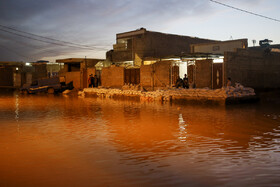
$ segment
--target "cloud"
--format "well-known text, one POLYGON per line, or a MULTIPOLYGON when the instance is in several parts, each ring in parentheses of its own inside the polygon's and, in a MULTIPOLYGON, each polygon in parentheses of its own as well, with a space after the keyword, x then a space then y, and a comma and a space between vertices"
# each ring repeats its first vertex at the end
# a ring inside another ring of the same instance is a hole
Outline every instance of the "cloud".
MULTIPOLYGON (((218 13, 226 8, 218 5, 215 5, 208 0, 143 0, 139 1, 127 0, 39 0, 30 0, 26 1, 20 0, 10 0, 8 1, 2 1, 0 5, 0 25, 8 26, 28 32, 48 37, 71 42, 94 46, 102 48, 111 49, 114 42, 116 33, 137 29, 141 27, 145 27, 149 30, 153 30, 163 32, 168 32, 172 31, 172 26, 177 25, 185 25, 191 21, 198 21, 194 19, 206 21, 213 15, 218 13)), ((38 59, 66 55, 70 57, 74 57, 74 55, 85 55, 93 57, 105 57, 106 50, 100 51, 87 51, 82 49, 58 46, 28 39, 0 31, 0 36, 1 44, 5 43, 6 51, 4 54, 0 54, 0 60, 8 59, 11 60, 23 59, 18 55, 9 55, 13 52, 7 52, 9 48, 27 57, 31 56, 38 59)), ((240 8, 252 6, 256 6, 264 2, 264 0, 247 0, 249 1, 236 0, 234 5, 240 4, 240 8)), ((230 3, 233 1, 222 1, 225 3, 230 3)))
MULTIPOLYGON (((111 0, 105 0, 101 1, 93 0, 50 0, 46 1, 40 0, 31 0, 27 1, 15 0, 10 0, 1 2, 0 9, 0 24, 12 27, 24 31, 62 40, 68 41, 110 49, 115 40, 115 34, 119 32, 123 32, 136 29, 142 27, 148 27, 156 28, 155 25, 159 28, 176 19, 183 15, 190 16, 197 14, 194 10, 200 3, 196 0, 173 0, 133 1, 123 0, 119 1, 111 0)), ((71 53, 75 55, 86 52, 84 50, 47 44, 40 42, 17 36, 7 33, 1 32, 1 39, 5 42, 6 52, 10 49, 9 53, 5 53, 5 55, 1 55, 1 59, 6 58, 10 55, 9 59, 20 59, 24 56, 29 56, 33 58, 46 58, 52 56, 57 56, 71 53), (18 51, 16 55, 11 55, 12 51, 18 51)), ((87 51, 89 55, 94 54, 92 51, 87 51)), ((105 51, 103 56, 105 58, 105 51)))

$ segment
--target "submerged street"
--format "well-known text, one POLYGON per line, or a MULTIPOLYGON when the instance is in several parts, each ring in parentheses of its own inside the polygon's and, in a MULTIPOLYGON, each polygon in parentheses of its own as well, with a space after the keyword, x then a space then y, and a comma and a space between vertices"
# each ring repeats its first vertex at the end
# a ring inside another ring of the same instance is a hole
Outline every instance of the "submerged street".
POLYGON ((225 106, 191 105, 177 105, 170 103, 163 104, 156 102, 118 101, 109 99, 66 97, 59 95, 22 95, 15 92, 1 92, 0 100, 0 186, 145 186, 239 186, 277 186, 280 182, 280 112, 279 101, 271 100, 261 101, 260 103, 225 106))

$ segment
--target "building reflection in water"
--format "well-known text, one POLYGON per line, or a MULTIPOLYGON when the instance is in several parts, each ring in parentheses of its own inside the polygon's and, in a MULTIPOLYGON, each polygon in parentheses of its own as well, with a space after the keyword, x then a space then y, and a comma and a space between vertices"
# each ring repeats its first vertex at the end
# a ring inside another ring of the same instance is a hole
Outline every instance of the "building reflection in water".
POLYGON ((19 134, 20 131, 20 125, 18 121, 19 119, 19 96, 17 92, 14 93, 15 99, 15 119, 17 123, 17 130, 19 134))
POLYGON ((179 140, 183 142, 187 141, 187 132, 186 127, 187 129, 187 124, 185 122, 183 118, 183 116, 180 112, 179 116, 178 121, 179 119, 179 125, 178 123, 179 127, 179 137, 178 135, 179 140))
POLYGON ((29 95, 25 96, 16 94, 10 97, 0 97, 0 167, 0 186, 43 186, 51 186, 55 185, 66 186, 89 186, 93 184, 97 186, 109 186, 113 184, 120 186, 127 184, 131 186, 152 184, 159 185, 175 185, 182 186, 186 184, 199 186, 209 186, 239 184, 243 185, 248 184, 275 184, 280 177, 279 166, 280 161, 279 144, 280 123, 279 119, 267 118, 267 113, 280 115, 280 109, 266 109, 257 105, 249 105, 222 107, 191 105, 180 106, 180 111, 177 105, 128 101, 118 101, 107 99, 83 98, 42 95, 29 95), (16 131, 16 126, 20 131, 20 137, 16 131))

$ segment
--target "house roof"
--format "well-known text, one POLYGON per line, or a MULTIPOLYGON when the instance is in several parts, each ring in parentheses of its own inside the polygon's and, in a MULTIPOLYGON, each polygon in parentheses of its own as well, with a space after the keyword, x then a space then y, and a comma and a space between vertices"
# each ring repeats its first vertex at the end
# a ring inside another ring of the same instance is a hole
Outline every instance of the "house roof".
POLYGON ((165 33, 154 31, 147 30, 146 28, 141 28, 136 30, 120 33, 116 34, 116 38, 119 39, 126 38, 139 35, 147 33, 153 33, 163 35, 170 36, 174 36, 188 38, 199 39, 206 40, 214 42, 220 42, 216 40, 202 38, 190 36, 174 34, 169 33, 165 33))
POLYGON ((86 61, 89 62, 94 62, 98 63, 97 62, 105 60, 106 59, 100 59, 84 58, 68 58, 66 59, 57 59, 56 62, 59 63, 67 63, 65 64, 70 63, 81 63, 86 61))
POLYGON ((0 65, 5 65, 16 66, 20 66, 25 64, 25 62, 21 62, 9 61, 0 61, 0 65))
POLYGON ((248 40, 247 38, 243 38, 241 39, 231 40, 221 41, 217 41, 206 43, 202 43, 192 44, 189 45, 193 46, 204 46, 202 45, 206 46, 204 45, 208 46, 207 45, 219 44, 230 43, 239 41, 242 42, 246 42, 247 44, 248 40))

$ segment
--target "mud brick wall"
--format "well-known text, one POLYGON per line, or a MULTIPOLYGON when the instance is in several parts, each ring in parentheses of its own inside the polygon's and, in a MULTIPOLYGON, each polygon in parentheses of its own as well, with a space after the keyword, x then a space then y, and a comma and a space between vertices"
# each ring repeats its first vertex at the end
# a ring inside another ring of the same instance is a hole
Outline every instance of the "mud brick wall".
POLYGON ((155 64, 155 70, 154 77, 155 87, 165 87, 170 85, 170 73, 171 63, 169 62, 160 62, 155 64))
POLYGON ((122 87, 124 84, 124 67, 109 66, 111 67, 102 68, 101 79, 101 85, 105 87, 118 88, 122 87))
POLYGON ((208 60, 197 60, 196 63, 196 73, 195 78, 196 88, 203 88, 205 87, 212 88, 212 60, 210 59, 208 60))
POLYGON ((144 87, 152 87, 152 65, 142 65, 140 68, 140 85, 144 87))
MULTIPOLYGON (((139 52, 143 52, 143 56, 151 56, 160 58, 172 55, 176 55, 179 56, 183 53, 187 54, 190 53, 190 44, 203 43, 207 43, 214 42, 214 40, 211 40, 193 37, 176 35, 172 34, 168 34, 157 32, 153 32, 147 31, 144 36, 142 40, 143 40, 143 45, 144 45, 139 52)), ((138 46, 133 46, 137 54, 137 52, 138 46)))
POLYGON ((110 56, 107 58, 112 58, 110 59, 114 62, 118 62, 127 61, 133 60, 132 53, 132 51, 130 50, 126 51, 118 51, 110 52, 112 53, 106 55, 110 56))
POLYGON ((13 68, 11 67, 7 68, 0 68, 0 86, 13 86, 13 68))
POLYGON ((65 78, 66 84, 71 83, 69 82, 73 81, 73 84, 74 88, 79 89, 81 88, 81 73, 79 72, 66 72, 65 74, 65 78))
POLYGON ((39 64, 37 65, 33 65, 33 66, 35 69, 32 77, 33 81, 39 79, 48 77, 47 76, 47 65, 45 64, 39 64))
POLYGON ((13 77, 14 75, 14 85, 12 86, 19 88, 20 88, 22 84, 22 79, 21 81, 22 77, 21 73, 14 73, 13 77))
POLYGON ((157 62, 157 63, 150 65, 142 65, 140 68, 140 85, 146 88, 153 87, 154 84, 154 87, 165 87, 170 85, 170 74, 171 62, 157 62))
POLYGON ((116 50, 107 52, 106 57, 108 60, 112 60, 114 62, 119 62, 132 60, 136 60, 135 64, 140 65, 144 59, 146 57, 163 58, 169 56, 179 56, 183 54, 187 54, 190 53, 190 44, 203 43, 207 43, 214 42, 214 40, 203 39, 194 37, 176 35, 172 34, 167 34, 158 32, 146 31, 144 34, 140 35, 131 36, 132 40, 131 44, 131 48, 130 48, 125 51, 118 51, 116 50))
POLYGON ((280 88, 280 53, 267 52, 263 51, 247 50, 243 50, 241 49, 236 52, 229 52, 225 53, 225 79, 230 76, 233 86, 237 82, 245 86, 259 89, 276 88, 280 88))
POLYGON ((88 78, 90 74, 93 74, 93 77, 96 73, 96 69, 94 68, 87 68, 87 76, 88 78))

